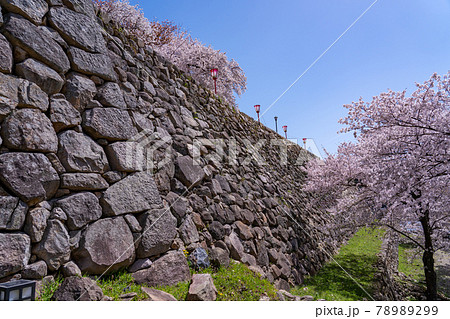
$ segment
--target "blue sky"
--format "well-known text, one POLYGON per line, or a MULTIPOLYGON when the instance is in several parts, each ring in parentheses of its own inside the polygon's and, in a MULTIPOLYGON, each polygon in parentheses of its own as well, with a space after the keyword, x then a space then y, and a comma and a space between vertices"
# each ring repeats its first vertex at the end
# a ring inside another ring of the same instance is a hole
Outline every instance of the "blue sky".
MULTIPOLYGON (((367 101, 388 89, 413 91, 415 82, 426 81, 432 73, 445 74, 450 70, 450 0, 379 0, 328 52, 309 72, 264 115, 263 123, 274 129, 274 116, 278 116, 279 129, 282 125, 288 125, 289 138, 313 138, 319 148, 324 147, 329 151, 335 152, 338 144, 351 138, 342 134, 336 134, 341 127, 337 121, 347 113, 342 106, 363 97, 367 101)), ((263 112, 324 50, 372 4, 375 0, 277 0, 230 0, 224 1, 202 0, 153 0, 131 2, 142 7, 147 18, 168 19, 180 25, 201 41, 227 53, 228 57, 236 60, 245 71, 248 89, 238 100, 240 110, 255 117, 253 105, 260 104, 263 112)))

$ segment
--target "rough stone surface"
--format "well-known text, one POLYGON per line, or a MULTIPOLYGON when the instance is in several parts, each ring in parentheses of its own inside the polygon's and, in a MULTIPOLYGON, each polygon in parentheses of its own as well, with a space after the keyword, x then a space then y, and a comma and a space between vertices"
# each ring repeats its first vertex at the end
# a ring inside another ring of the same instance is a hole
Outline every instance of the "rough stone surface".
POLYGON ((23 80, 20 79, 13 76, 4 74, 0 72, 0 120, 6 117, 10 112, 16 108, 19 102, 19 87, 23 80))
POLYGON ((34 153, 6 153, 0 155, 0 180, 11 190, 16 194, 25 202, 31 205, 50 198, 55 194, 59 186, 59 176, 45 155, 34 153))
POLYGON ((66 129, 74 127, 81 123, 81 116, 77 109, 75 109, 62 95, 58 95, 52 97, 50 101, 50 119, 56 132, 66 129))
POLYGON ((24 234, 10 233, 0 233, 0 278, 2 278, 20 271, 27 265, 30 257, 30 240, 28 236, 24 234))
POLYGON ((10 73, 12 72, 13 62, 13 57, 12 48, 10 44, 5 37, 1 34, 0 35, 0 72, 6 73, 10 73))
POLYGON ((102 219, 88 226, 81 239, 79 249, 74 252, 74 257, 76 262, 82 271, 92 274, 102 274, 106 271, 110 273, 126 267, 133 263, 135 256, 134 249, 129 249, 134 246, 133 236, 123 217, 117 217, 102 219))
POLYGON ((26 0, 0 0, 0 4, 6 9, 10 12, 16 13, 26 17, 26 18, 30 20, 34 23, 38 25, 42 23, 42 19, 48 10, 48 3, 44 0, 32 0, 34 1, 26 0))
POLYGON ((47 209, 42 207, 38 207, 33 209, 29 211, 26 217, 26 222, 24 230, 30 237, 32 243, 36 243, 41 241, 47 226, 47 221, 50 215, 50 211, 47 209))
POLYGON ((123 97, 123 94, 118 84, 113 82, 107 82, 99 88, 96 97, 99 102, 104 106, 109 107, 113 107, 121 109, 125 109, 127 106, 123 97))
POLYGON ((162 208, 162 201, 153 178, 151 174, 147 172, 138 172, 125 178, 108 188, 101 199, 101 204, 104 209, 104 213, 110 216, 131 213, 137 213, 156 208, 162 208))
POLYGON ((16 197, 8 196, 0 196, 0 230, 20 230, 24 224, 28 206, 16 197))
POLYGON ((104 138, 111 141, 120 140, 128 140, 138 133, 132 122, 131 118, 127 111, 121 110, 114 108, 95 108, 86 111, 83 115, 83 128, 95 138, 104 138))
POLYGON ((239 261, 243 257, 244 253, 244 248, 239 238, 236 234, 237 233, 232 232, 227 238, 226 236, 225 243, 226 243, 229 250, 232 258, 239 261))
POLYGON ((93 173, 66 173, 61 175, 61 183, 60 187, 64 189, 74 190, 77 191, 82 190, 86 191, 101 190, 108 189, 109 185, 105 179, 99 174, 93 173))
POLYGON ((150 268, 141 270, 133 274, 136 284, 145 284, 151 287, 162 285, 166 286, 170 285, 174 285, 181 282, 190 280, 190 270, 186 259, 183 253, 179 251, 171 251, 166 254, 155 261, 150 268))
POLYGON ((9 116, 8 116, 2 124, 2 138, 6 146, 12 149, 26 151, 56 152, 58 148, 58 140, 54 129, 50 121, 41 111, 34 109, 20 109, 15 111, 9 116))
POLYGON ((99 26, 93 18, 73 11, 67 8, 61 7, 52 7, 48 15, 50 24, 57 30, 68 44, 76 46, 91 52, 105 52, 106 50, 105 44, 99 26))
POLYGON ((129 215, 125 215, 124 217, 131 231, 135 233, 139 233, 142 231, 142 227, 140 225, 138 221, 134 215, 128 214, 129 215))
POLYGON ((5 23, 4 25, 5 35, 13 45, 17 45, 22 48, 32 57, 43 62, 57 71, 63 73, 67 72, 69 70, 70 64, 68 59, 60 45, 52 39, 46 36, 46 34, 26 19, 16 14, 7 14, 5 17, 5 23))
POLYGON ((64 264, 61 268, 62 275, 65 277, 69 277, 76 276, 81 277, 82 275, 81 271, 77 265, 72 261, 67 262, 69 263, 64 264))
POLYGON ((209 256, 210 261, 213 266, 218 268, 219 267, 228 267, 230 264, 230 260, 229 255, 227 251, 219 247, 214 247, 210 249, 209 256))
POLYGON ((113 170, 125 172, 134 172, 143 170, 145 167, 145 154, 144 149, 139 143, 133 142, 115 142, 107 146, 105 150, 109 160, 110 165, 113 170))
POLYGON ((20 76, 36 84, 45 92, 50 95, 58 93, 63 88, 64 81, 60 75, 56 71, 42 63, 34 59, 30 58, 16 65, 16 73, 20 76))
POLYGON ((92 279, 85 277, 82 278, 74 276, 66 278, 60 286, 55 292, 52 299, 58 301, 100 301, 103 297, 103 293, 100 287, 92 279))
POLYGON ((66 83, 63 89, 63 92, 69 102, 79 111, 83 111, 96 94, 97 90, 94 82, 85 76, 74 72, 70 72, 67 77, 66 83))
POLYGON ((187 299, 189 301, 212 301, 216 300, 217 294, 217 290, 214 285, 213 280, 211 274, 194 274, 192 277, 192 282, 189 288, 187 299))
POLYGON ((97 220, 101 217, 102 213, 101 207, 97 198, 94 194, 87 192, 82 192, 71 195, 65 198, 59 200, 55 203, 55 207, 60 207, 67 215, 67 225, 70 230, 75 230, 79 229, 83 227, 89 223, 97 220))
POLYGON ((168 293, 163 291, 150 288, 146 287, 141 287, 142 291, 147 294, 147 295, 151 301, 177 301, 177 299, 175 297, 168 293))
POLYGON ((19 86, 19 102, 18 107, 33 108, 38 109, 44 112, 48 110, 49 103, 47 94, 37 85, 33 83, 26 80, 22 80, 19 86))
POLYGON ((157 255, 168 251, 177 233, 176 227, 177 223, 176 218, 166 209, 156 209, 143 214, 140 218, 140 223, 143 229, 143 234, 137 252, 138 259, 157 255))
POLYGON ((89 0, 62 0, 63 4, 69 8, 70 9, 76 12, 85 14, 85 15, 93 17, 95 16, 95 12, 93 2, 89 0))
POLYGON ((209 257, 205 249, 203 248, 198 247, 190 254, 189 259, 194 267, 194 268, 199 269, 204 269, 210 267, 210 262, 209 257))
POLYGON ((187 216, 185 220, 180 227, 180 236, 183 241, 185 245, 188 245, 199 241, 199 235, 196 227, 191 217, 192 216, 187 216))
POLYGON ((25 266, 25 267, 21 273, 22 278, 27 279, 40 279, 44 278, 47 274, 47 266, 45 262, 41 260, 35 263, 25 266))
POLYGON ((192 187, 198 185, 202 181, 205 176, 203 169, 199 166, 194 164, 193 159, 189 156, 183 156, 176 159, 176 176, 184 185, 188 187, 192 187))
POLYGON ((148 268, 152 265, 152 261, 148 258, 143 258, 145 259, 139 259, 134 262, 128 269, 129 272, 132 273, 136 272, 140 270, 148 268))
POLYGON ((84 74, 97 76, 107 81, 115 81, 116 77, 111 60, 107 55, 100 53, 89 53, 75 47, 70 47, 68 53, 70 60, 72 64, 72 68, 76 71, 84 74))
POLYGON ((103 150, 102 147, 86 135, 72 131, 65 131, 59 135, 59 143, 58 156, 65 169, 69 172, 103 173, 107 169, 108 163, 106 155, 103 150))
POLYGON ((61 266, 70 260, 70 255, 69 234, 60 220, 48 220, 47 227, 43 236, 43 238, 33 249, 33 253, 46 262, 49 270, 54 271, 58 270, 61 266))

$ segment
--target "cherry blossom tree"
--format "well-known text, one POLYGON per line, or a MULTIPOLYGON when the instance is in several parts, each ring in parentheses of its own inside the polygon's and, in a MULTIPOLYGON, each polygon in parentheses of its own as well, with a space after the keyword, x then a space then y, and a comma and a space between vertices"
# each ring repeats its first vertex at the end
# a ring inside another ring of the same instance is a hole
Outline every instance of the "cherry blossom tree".
POLYGON ((242 69, 236 61, 227 57, 226 53, 203 44, 199 40, 194 38, 170 21, 150 21, 145 17, 141 8, 137 5, 131 5, 128 0, 93 0, 95 5, 104 19, 113 21, 125 29, 132 35, 141 40, 147 45, 151 46, 164 57, 194 79, 199 82, 200 85, 213 91, 214 85, 210 73, 210 69, 215 68, 219 69, 219 77, 217 81, 217 93, 233 106, 237 107, 235 95, 240 96, 246 89, 246 78, 242 69))
POLYGON ((307 167, 308 175, 307 190, 315 194, 315 203, 338 215, 343 225, 371 224, 384 225, 402 234, 423 250, 422 258, 427 288, 427 300, 437 300, 436 274, 434 264, 434 253, 438 250, 449 247, 450 200, 450 73, 442 77, 435 74, 423 84, 418 84, 415 92, 407 97, 406 91, 400 92, 389 91, 376 97, 369 103, 365 103, 362 99, 344 107, 348 109, 348 116, 340 121, 345 127, 342 132, 354 132, 355 142, 341 144, 335 155, 329 154, 325 161, 317 160, 308 163, 307 167), (413 229, 420 229, 417 237, 413 229))

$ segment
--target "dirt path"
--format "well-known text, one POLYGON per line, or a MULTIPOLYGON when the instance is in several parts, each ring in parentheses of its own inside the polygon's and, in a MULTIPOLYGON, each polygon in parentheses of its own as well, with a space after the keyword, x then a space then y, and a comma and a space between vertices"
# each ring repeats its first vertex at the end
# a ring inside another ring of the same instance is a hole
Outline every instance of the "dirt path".
POLYGON ((438 251, 435 255, 435 267, 436 267, 438 290, 442 291, 450 298, 450 251, 438 251))

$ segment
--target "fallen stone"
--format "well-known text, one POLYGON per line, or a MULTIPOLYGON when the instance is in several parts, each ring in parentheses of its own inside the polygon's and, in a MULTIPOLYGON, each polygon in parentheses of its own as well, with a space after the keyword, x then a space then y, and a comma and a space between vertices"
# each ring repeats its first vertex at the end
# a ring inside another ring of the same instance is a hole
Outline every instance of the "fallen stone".
POLYGON ((41 260, 35 263, 25 266, 21 273, 22 278, 27 279, 40 279, 44 278, 47 274, 47 266, 45 262, 41 260))
POLYGON ((202 168, 194 163, 194 160, 189 156, 184 156, 176 158, 176 166, 175 177, 179 179, 185 186, 189 187, 193 187, 199 184, 205 178, 205 174, 202 168))
POLYGON ((97 91, 95 83, 91 80, 85 76, 77 73, 72 72, 67 75, 66 83, 63 89, 63 92, 67 99, 78 111, 82 112, 91 101, 95 95, 97 91))
POLYGON ((123 294, 118 297, 123 301, 132 301, 137 295, 138 294, 134 292, 130 292, 130 293, 123 294))
POLYGON ((0 4, 7 10, 10 12, 18 14, 25 17, 33 22, 34 24, 39 25, 42 23, 42 20, 48 10, 48 3, 44 0, 35 0, 31 1, 27 0, 0 0, 0 4))
POLYGON ((126 140, 130 139, 138 133, 132 122, 131 118, 127 111, 114 108, 95 108, 86 111, 83 115, 83 127, 89 134, 95 138, 103 138, 111 141, 122 140, 126 140))
POLYGON ((24 223, 28 207, 26 204, 19 200, 19 198, 10 196, 0 196, 0 230, 21 230, 24 223))
POLYGON ((111 186, 105 191, 100 201, 106 215, 113 216, 130 213, 137 213, 153 209, 162 208, 162 201, 158 190, 150 172, 138 172, 125 178, 111 186))
POLYGON ((35 247, 34 245, 32 252, 37 256, 45 261, 49 270, 54 271, 58 270, 61 266, 70 260, 70 255, 69 234, 60 220, 48 220, 46 229, 42 239, 35 247))
POLYGON ((58 140, 54 129, 50 121, 41 111, 34 109, 20 109, 12 112, 5 120, 2 124, 1 132, 4 145, 12 149, 27 151, 52 152, 56 152, 58 148, 58 140))
POLYGON ((13 44, 21 47, 32 57, 43 62, 60 73, 66 73, 70 67, 70 63, 62 48, 57 42, 50 38, 42 31, 32 23, 19 15, 10 13, 10 14, 5 15, 4 34, 9 40, 13 44))
POLYGON ((40 242, 42 239, 44 233, 47 226, 47 221, 50 215, 50 211, 45 208, 41 208, 37 208, 31 209, 28 213, 26 217, 26 221, 24 230, 30 237, 32 243, 40 242))
POLYGON ((16 65, 15 69, 17 74, 22 77, 36 84, 45 92, 49 95, 55 94, 59 92, 63 88, 64 81, 61 77, 56 71, 42 63, 34 59, 30 58, 16 65))
POLYGON ((68 196, 55 202, 55 207, 60 207, 67 215, 67 225, 70 230, 76 230, 81 228, 90 223, 99 219, 102 215, 102 209, 96 196, 89 192, 82 192, 81 193, 77 193, 68 196))
POLYGON ((102 190, 106 189, 110 186, 105 179, 99 174, 93 173, 66 173, 61 175, 61 183, 60 187, 64 189, 68 189, 78 191, 83 190, 87 191, 102 190))
POLYGON ((24 234, 10 233, 0 233, 0 278, 3 278, 9 275, 14 274, 20 271, 27 265, 30 258, 30 240, 28 236, 24 234))
POLYGON ((113 82, 107 82, 99 88, 96 97, 99 102, 104 106, 109 107, 113 107, 121 109, 126 109, 127 106, 123 97, 123 94, 118 84, 113 82))
POLYGON ((66 170, 69 172, 102 173, 107 169, 108 165, 106 154, 104 152, 102 147, 86 135, 72 131, 65 131, 59 135, 59 144, 58 157, 66 170))
POLYGON ((82 271, 92 274, 103 274, 104 272, 111 273, 123 268, 127 267, 132 264, 135 258, 133 235, 123 217, 107 218, 99 220, 88 226, 82 236, 78 249, 74 251, 73 256, 75 261, 82 271))
POLYGON ((13 152, 0 154, 0 180, 11 190, 16 194, 25 202, 31 206, 46 199, 50 199, 56 192, 59 186, 59 176, 45 155, 37 153, 18 153, 13 152))
POLYGON ((1 34, 0 35, 0 72, 6 73, 10 73, 12 72, 13 62, 13 57, 12 48, 10 44, 5 37, 1 34))
POLYGON ((56 132, 66 129, 74 127, 81 124, 81 116, 78 110, 73 107, 64 97, 63 95, 56 95, 51 98, 50 103, 50 119, 56 132))
POLYGON ((166 254, 155 261, 150 268, 144 269, 131 274, 137 284, 145 284, 151 287, 158 286, 168 286, 175 285, 180 282, 189 281, 190 279, 190 270, 186 259, 183 253, 179 251, 171 251, 166 254))
POLYGON ((198 247, 189 255, 189 261, 191 262, 195 269, 205 269, 209 267, 210 267, 210 262, 209 257, 205 249, 198 247))
POLYGON ((138 258, 150 257, 164 253, 169 250, 172 243, 177 233, 176 227, 177 223, 176 218, 166 209, 155 209, 157 210, 152 210, 141 215, 139 219, 143 229, 141 241, 136 252, 138 258))
POLYGON ((73 276, 65 279, 52 296, 52 300, 59 301, 100 301, 103 297, 103 293, 100 287, 92 279, 85 277, 79 277, 73 276))
POLYGON ((65 278, 75 276, 81 277, 82 275, 81 271, 77 265, 72 261, 67 262, 69 263, 64 264, 61 268, 61 272, 62 274, 65 278))
POLYGON ((214 284, 211 274, 194 274, 192 277, 192 282, 189 288, 187 299, 189 301, 212 301, 216 300, 217 294, 217 290, 214 284))
POLYGON ((145 259, 139 259, 134 262, 128 269, 129 272, 132 273, 136 272, 140 270, 148 268, 152 265, 152 261, 148 258, 143 258, 145 259))
POLYGON ((69 47, 68 53, 70 60, 72 64, 72 68, 76 71, 84 74, 97 76, 107 81, 116 81, 117 77, 113 69, 112 63, 110 59, 106 54, 98 53, 89 53, 75 47, 69 47))
POLYGON ((106 46, 101 32, 100 27, 95 18, 84 15, 63 7, 54 7, 50 9, 48 17, 51 26, 58 31, 65 41, 70 45, 74 45, 91 52, 100 52, 98 53, 106 52, 106 46))
POLYGON ((146 293, 150 300, 153 301, 177 301, 177 299, 173 296, 170 294, 163 291, 158 290, 146 287, 141 287, 141 290, 145 293, 146 293))

